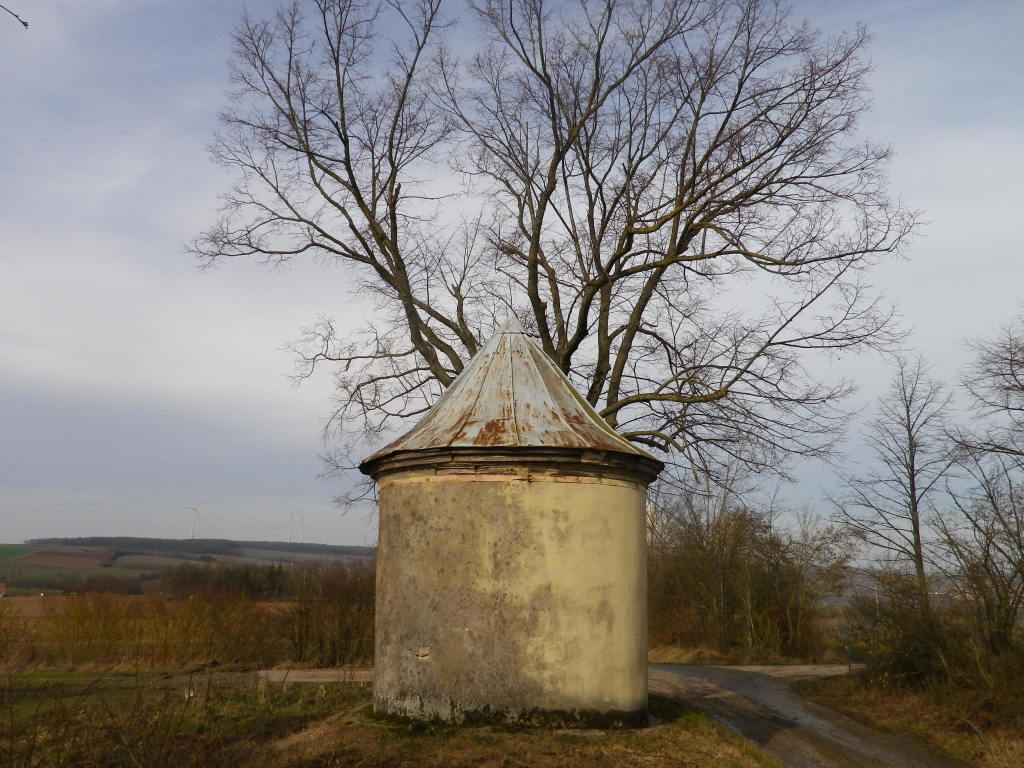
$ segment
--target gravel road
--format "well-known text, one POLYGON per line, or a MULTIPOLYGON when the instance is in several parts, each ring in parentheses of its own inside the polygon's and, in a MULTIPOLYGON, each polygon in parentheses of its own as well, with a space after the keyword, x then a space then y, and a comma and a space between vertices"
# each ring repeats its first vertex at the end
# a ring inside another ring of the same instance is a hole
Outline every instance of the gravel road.
POLYGON ((848 669, 843 665, 728 666, 652 665, 649 669, 650 691, 677 697, 701 710, 711 718, 750 739, 775 757, 788 768, 962 768, 961 764, 935 757, 897 737, 883 733, 859 723, 846 716, 807 700, 792 691, 791 684, 798 680, 844 674, 848 669))

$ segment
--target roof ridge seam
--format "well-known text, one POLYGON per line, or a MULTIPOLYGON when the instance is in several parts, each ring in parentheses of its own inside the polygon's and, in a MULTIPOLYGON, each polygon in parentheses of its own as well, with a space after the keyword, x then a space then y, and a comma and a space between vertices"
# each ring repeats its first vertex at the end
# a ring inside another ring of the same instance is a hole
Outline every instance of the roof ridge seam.
MULTIPOLYGON (((515 362, 511 343, 507 343, 508 360, 509 368, 511 401, 509 404, 513 428, 515 432, 517 446, 522 446, 523 443, 516 414, 518 400, 516 390, 515 362)), ((508 333, 504 335, 525 335, 508 333)))

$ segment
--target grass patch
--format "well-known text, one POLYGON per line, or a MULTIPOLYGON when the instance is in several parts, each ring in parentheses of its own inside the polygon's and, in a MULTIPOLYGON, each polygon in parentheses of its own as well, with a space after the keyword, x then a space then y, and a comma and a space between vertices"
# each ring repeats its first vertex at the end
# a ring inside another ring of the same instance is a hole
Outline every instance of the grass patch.
POLYGON ((914 689, 880 686, 860 674, 799 682, 794 686, 802 695, 847 714, 860 721, 888 732, 911 738, 933 753, 957 759, 977 768, 1019 768, 1024 765, 1024 712, 1017 708, 1008 710, 982 692, 942 687, 914 689))
MULTIPOLYGON (((79 580, 98 577, 114 577, 132 580, 137 580, 140 574, 138 570, 124 568, 93 565, 58 565, 22 562, 16 558, 21 556, 9 556, 0 567, 0 580, 4 579, 15 585, 29 588, 34 587, 46 588, 63 580, 79 580)), ((21 554, 30 554, 27 551, 21 554)))
POLYGON ((398 724, 376 719, 370 711, 370 688, 361 685, 269 684, 205 672, 186 679, 153 672, 110 674, 49 670, 30 673, 10 672, 0 682, 0 753, 8 758, 4 766, 38 766, 212 768, 241 765, 270 768, 365 768, 385 766, 392 768, 551 768, 569 766, 629 768, 664 767, 777 768, 777 761, 679 701, 660 697, 650 698, 654 727, 633 731, 559 730, 536 728, 470 727, 398 724))
POLYGON ((505 727, 457 727, 438 725, 400 725, 378 720, 363 712, 342 720, 330 719, 271 747, 271 759, 265 765, 301 766, 305 768, 369 768, 373 766, 452 768, 561 768, 565 766, 584 766, 598 768, 647 768, 671 766, 682 768, 770 768, 777 768, 779 763, 756 747, 707 719, 704 715, 676 700, 651 696, 650 709, 657 723, 651 728, 628 731, 572 730, 505 727))
POLYGON ((5 544, 0 544, 0 560, 14 558, 33 553, 40 550, 39 548, 27 545, 5 544))
POLYGON ((221 680, 217 674, 198 674, 181 681, 150 672, 137 674, 60 673, 50 670, 45 673, 9 674, 0 691, 0 755, 8 756, 4 766, 60 766, 105 767, 140 766, 155 768, 251 765, 266 745, 303 728, 309 721, 319 720, 366 700, 368 691, 358 686, 285 686, 221 680))
POLYGON ((711 649, 700 647, 689 648, 671 645, 660 645, 648 650, 648 662, 654 664, 673 664, 694 665, 727 664, 733 661, 724 654, 711 649))
POLYGON ((658 645, 648 651, 648 663, 655 664, 704 665, 769 665, 813 663, 826 663, 832 659, 827 658, 811 661, 806 659, 792 658, 764 653, 757 653, 739 649, 733 652, 723 652, 705 647, 686 647, 674 645, 658 645))
POLYGON ((169 557, 137 554, 127 554, 116 557, 112 562, 112 566, 121 569, 132 571, 161 571, 181 565, 184 560, 169 557))

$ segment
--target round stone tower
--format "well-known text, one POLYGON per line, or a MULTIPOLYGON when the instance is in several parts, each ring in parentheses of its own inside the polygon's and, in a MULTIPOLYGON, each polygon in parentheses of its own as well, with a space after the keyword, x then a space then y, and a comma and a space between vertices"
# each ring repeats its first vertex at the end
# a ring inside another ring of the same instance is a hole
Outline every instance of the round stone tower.
POLYGON ((482 348, 425 417, 410 432, 365 460, 359 468, 378 482, 379 500, 374 708, 380 714, 417 720, 526 722, 558 725, 631 726, 647 723, 645 493, 664 465, 617 434, 572 387, 571 383, 513 319, 508 321, 482 348))

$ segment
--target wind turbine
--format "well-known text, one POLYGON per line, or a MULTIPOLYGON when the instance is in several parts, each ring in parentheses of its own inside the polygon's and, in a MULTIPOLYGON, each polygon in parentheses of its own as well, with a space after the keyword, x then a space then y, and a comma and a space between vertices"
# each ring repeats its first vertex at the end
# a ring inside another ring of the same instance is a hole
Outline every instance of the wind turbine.
POLYGON ((295 516, 299 516, 300 520, 299 542, 303 542, 304 522, 305 516, 300 510, 295 510, 290 513, 289 522, 289 529, 288 542, 291 543, 294 541, 292 529, 295 516))
POLYGON ((199 509, 193 506, 188 506, 184 508, 193 511, 193 521, 191 533, 191 538, 193 541, 196 537, 196 533, 198 528, 200 518, 199 509))

